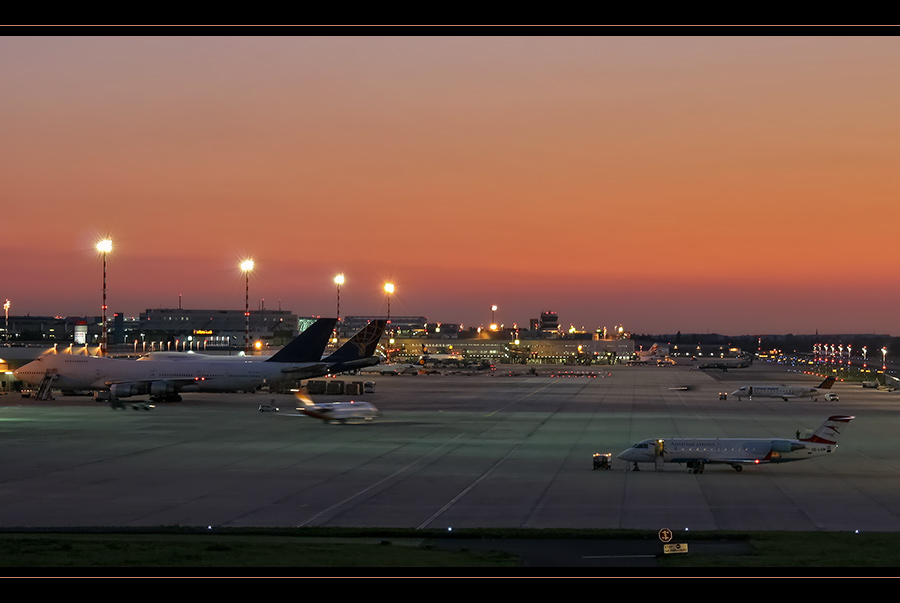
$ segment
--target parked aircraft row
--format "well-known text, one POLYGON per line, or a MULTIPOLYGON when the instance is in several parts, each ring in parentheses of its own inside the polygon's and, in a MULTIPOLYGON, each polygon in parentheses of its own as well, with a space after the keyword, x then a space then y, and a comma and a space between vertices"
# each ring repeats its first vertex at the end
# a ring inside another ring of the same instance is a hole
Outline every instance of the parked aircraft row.
POLYGON ((337 319, 319 319, 280 351, 264 360, 246 358, 241 362, 220 357, 204 356, 189 360, 165 358, 142 361, 101 357, 62 355, 44 355, 13 372, 16 378, 40 389, 97 390, 98 397, 112 400, 137 395, 150 395, 152 401, 178 401, 182 392, 256 391, 263 386, 287 386, 296 381, 358 369, 379 363, 375 351, 386 324, 386 320, 373 320, 333 354, 322 357, 337 319))

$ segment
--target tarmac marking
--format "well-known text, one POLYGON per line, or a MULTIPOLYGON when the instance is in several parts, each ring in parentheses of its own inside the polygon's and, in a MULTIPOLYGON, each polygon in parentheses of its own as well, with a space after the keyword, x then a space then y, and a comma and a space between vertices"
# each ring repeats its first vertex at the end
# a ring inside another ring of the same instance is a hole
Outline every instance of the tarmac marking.
POLYGON ((435 454, 441 449, 452 444, 457 440, 463 437, 464 434, 460 434, 452 439, 439 445, 429 452, 391 474, 372 484, 350 496, 330 506, 295 526, 296 527, 302 527, 331 512, 345 504, 355 499, 369 491, 389 481, 435 454))
POLYGON ((560 380, 555 378, 553 381, 542 387, 532 391, 525 395, 496 410, 492 412, 487 414, 486 416, 492 416, 514 405, 523 400, 540 392, 549 387, 560 380))
POLYGON ((423 529, 462 498, 476 486, 493 473, 498 466, 505 461, 508 456, 520 446, 516 446, 500 459, 489 469, 467 487, 458 494, 423 523, 416 527, 419 529, 423 529))

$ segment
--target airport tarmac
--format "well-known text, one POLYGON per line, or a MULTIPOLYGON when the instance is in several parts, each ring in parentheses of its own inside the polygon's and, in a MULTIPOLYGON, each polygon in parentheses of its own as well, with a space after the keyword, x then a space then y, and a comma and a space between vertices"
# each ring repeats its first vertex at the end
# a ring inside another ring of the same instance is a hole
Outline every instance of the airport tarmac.
MULTIPOLYGON (((297 414, 292 395, 246 394, 192 394, 179 403, 158 404, 154 410, 116 410, 86 397, 58 397, 52 401, 33 401, 10 395, 0 397, 0 528, 201 526, 218 527, 288 527, 321 526, 431 528, 464 533, 466 528, 588 528, 686 531, 900 531, 900 458, 898 448, 900 394, 837 383, 840 402, 771 399, 719 400, 719 394, 749 383, 778 382, 818 385, 821 378, 758 362, 748 369, 702 372, 685 361, 674 367, 559 367, 570 374, 552 374, 553 367, 539 366, 540 376, 498 371, 494 374, 346 377, 376 381, 375 393, 358 397, 376 404, 383 416, 370 424, 334 425, 297 414), (703 474, 692 474, 681 465, 646 466, 636 473, 614 455, 643 438, 670 436, 794 438, 796 430, 814 430, 829 414, 855 414, 834 455, 794 463, 746 467, 740 474, 727 466, 708 466, 703 474), (592 454, 613 452, 612 470, 592 470, 592 454), (257 407, 274 399, 279 412, 257 412, 257 407)), ((345 396, 321 396, 322 401, 350 399, 345 396)))

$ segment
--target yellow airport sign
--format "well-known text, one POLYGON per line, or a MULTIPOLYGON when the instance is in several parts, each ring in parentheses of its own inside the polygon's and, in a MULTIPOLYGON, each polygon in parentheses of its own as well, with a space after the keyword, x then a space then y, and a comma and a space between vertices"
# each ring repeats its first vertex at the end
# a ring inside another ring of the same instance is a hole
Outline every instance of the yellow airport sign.
POLYGON ((671 543, 669 544, 664 544, 664 554, 681 553, 688 553, 688 545, 685 543, 671 543))

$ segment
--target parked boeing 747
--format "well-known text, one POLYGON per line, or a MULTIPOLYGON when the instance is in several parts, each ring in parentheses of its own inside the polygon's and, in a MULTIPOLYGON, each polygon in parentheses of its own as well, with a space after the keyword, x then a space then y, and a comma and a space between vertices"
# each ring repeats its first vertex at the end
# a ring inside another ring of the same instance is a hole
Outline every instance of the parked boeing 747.
POLYGON ((182 392, 206 392, 255 391, 266 385, 279 387, 297 381, 360 368, 379 363, 374 351, 384 330, 385 320, 372 321, 336 352, 323 359, 322 355, 337 319, 320 319, 282 349, 264 361, 240 361, 209 358, 191 361, 165 360, 142 362, 134 360, 68 355, 45 355, 15 371, 15 377, 42 390, 51 388, 98 391, 98 398, 111 400, 138 395, 149 395, 153 401, 178 401, 182 392))
POLYGON ((683 463, 694 473, 702 473, 706 464, 729 464, 738 472, 747 464, 780 463, 807 459, 830 454, 837 448, 837 440, 843 429, 854 417, 843 415, 836 415, 828 418, 810 437, 801 439, 757 438, 663 438, 643 440, 619 454, 618 458, 633 464, 633 469, 638 470, 638 463, 653 463, 660 467, 663 463, 683 463))

